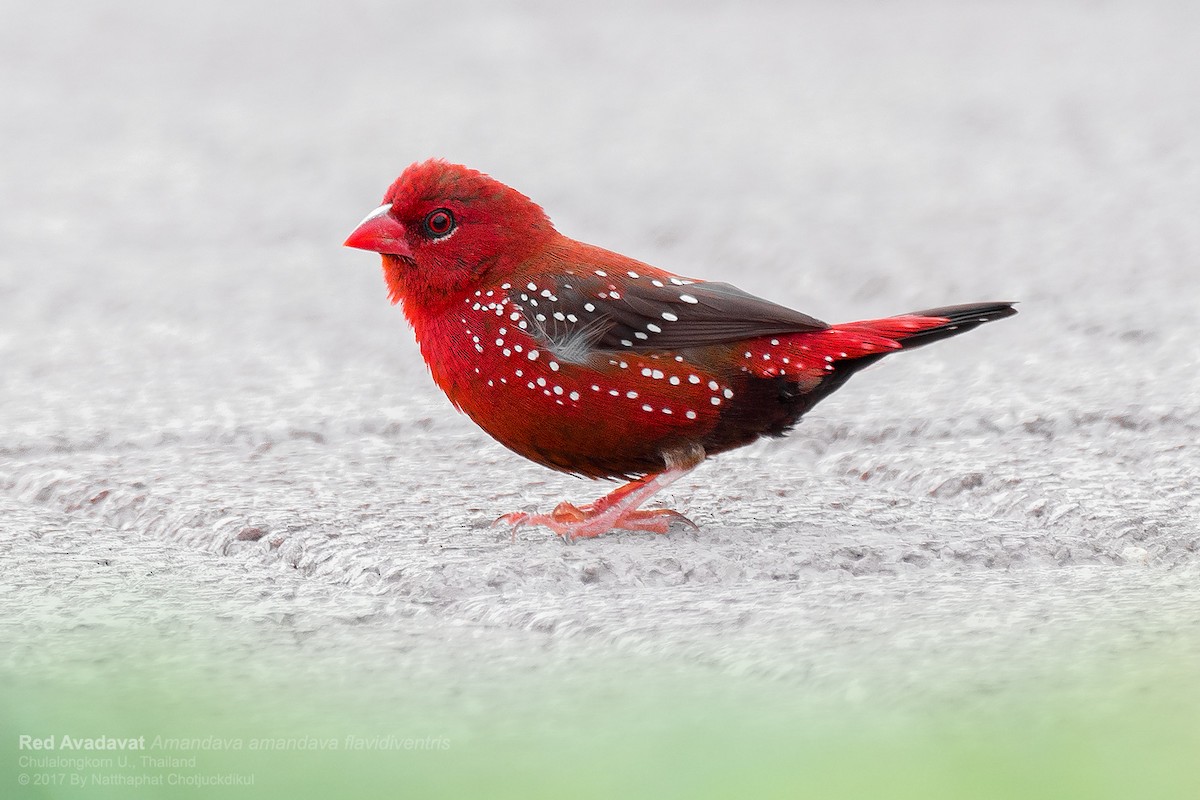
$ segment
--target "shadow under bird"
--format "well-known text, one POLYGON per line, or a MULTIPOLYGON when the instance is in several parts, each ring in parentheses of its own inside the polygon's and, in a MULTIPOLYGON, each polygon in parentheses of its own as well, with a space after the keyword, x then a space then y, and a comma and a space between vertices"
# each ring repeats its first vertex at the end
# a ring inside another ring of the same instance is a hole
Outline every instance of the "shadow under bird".
POLYGON ((852 374, 886 355, 953 336, 1016 313, 1010 302, 973 303, 931 309, 888 318, 832 325, 722 283, 683 277, 559 234, 541 208, 524 195, 478 171, 436 159, 410 165, 344 244, 380 254, 391 301, 401 303, 433 378, 455 406, 508 449, 549 468, 592 478, 622 478, 630 481, 592 503, 577 506, 563 501, 548 514, 513 512, 496 521, 545 526, 569 540, 597 536, 613 529, 666 533, 672 521, 690 522, 675 510, 640 508, 649 498, 710 456, 788 431, 818 402, 842 386, 852 374))

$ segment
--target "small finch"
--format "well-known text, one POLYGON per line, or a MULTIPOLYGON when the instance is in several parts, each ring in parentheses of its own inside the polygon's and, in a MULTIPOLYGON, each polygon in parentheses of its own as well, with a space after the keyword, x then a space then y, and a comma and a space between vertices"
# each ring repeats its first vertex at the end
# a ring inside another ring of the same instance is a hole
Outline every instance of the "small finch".
POLYGON ((409 166, 344 244, 380 254, 391 301, 401 303, 433 378, 454 405, 504 446, 548 468, 592 478, 622 478, 629 481, 597 501, 577 506, 563 501, 548 514, 513 512, 496 521, 546 526, 568 540, 597 536, 613 529, 666 533, 673 521, 693 524, 675 510, 640 508, 650 497, 711 456, 791 429, 810 408, 843 385, 853 373, 889 354, 953 336, 1017 312, 1008 301, 942 307, 888 318, 832 325, 722 283, 683 277, 557 233, 542 208, 520 193, 480 172, 435 159, 409 166))

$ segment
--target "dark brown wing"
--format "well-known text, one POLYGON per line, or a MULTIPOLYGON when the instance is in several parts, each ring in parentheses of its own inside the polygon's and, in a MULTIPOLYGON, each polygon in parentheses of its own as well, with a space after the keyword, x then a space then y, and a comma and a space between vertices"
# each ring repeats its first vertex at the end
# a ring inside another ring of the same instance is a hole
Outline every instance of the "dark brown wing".
POLYGON ((686 279, 626 273, 616 280, 605 274, 565 274, 539 277, 509 290, 510 301, 521 309, 538 334, 566 349, 583 346, 590 350, 654 351, 687 349, 763 336, 825 329, 830 326, 820 320, 757 297, 726 283, 690 281, 686 279))

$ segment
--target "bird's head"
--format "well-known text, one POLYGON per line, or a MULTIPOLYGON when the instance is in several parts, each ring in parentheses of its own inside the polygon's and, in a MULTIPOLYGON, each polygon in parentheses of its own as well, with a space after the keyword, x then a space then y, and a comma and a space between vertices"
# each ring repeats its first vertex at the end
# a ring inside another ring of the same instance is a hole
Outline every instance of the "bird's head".
POLYGON ((390 187, 381 206, 368 214, 346 241, 344 245, 381 253, 392 302, 404 301, 407 312, 431 312, 479 286, 504 278, 541 250, 556 232, 541 208, 519 192, 477 171, 435 159, 410 165, 390 187))

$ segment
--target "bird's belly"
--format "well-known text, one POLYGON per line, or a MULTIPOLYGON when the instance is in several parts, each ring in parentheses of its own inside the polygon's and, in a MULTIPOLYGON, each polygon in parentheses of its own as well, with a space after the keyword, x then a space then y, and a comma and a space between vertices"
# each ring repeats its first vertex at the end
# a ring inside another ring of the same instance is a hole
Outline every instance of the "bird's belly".
POLYGON ((673 353, 619 353, 595 350, 580 360, 568 361, 500 315, 484 313, 452 320, 433 336, 417 334, 434 378, 453 403, 496 440, 523 456, 554 469, 595 477, 646 474, 664 469, 664 452, 704 443, 719 425, 722 412, 737 403, 737 379, 717 375, 673 353))
POLYGON ((552 468, 595 477, 642 474, 664 469, 664 453, 704 441, 717 423, 721 408, 731 402, 735 392, 718 380, 667 355, 595 354, 584 363, 567 363, 546 350, 525 350, 500 361, 483 359, 467 370, 468 385, 448 392, 455 403, 496 440, 524 456, 552 468))

